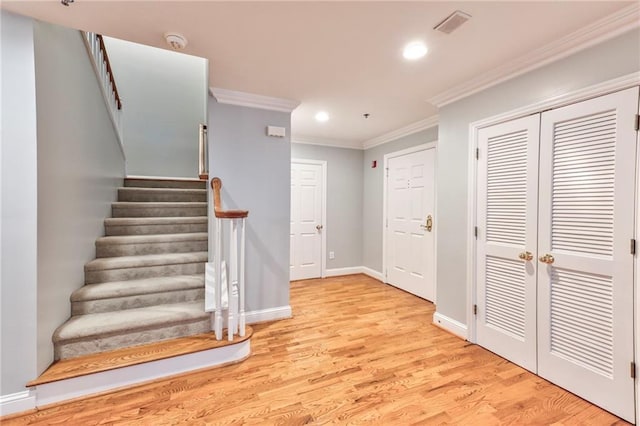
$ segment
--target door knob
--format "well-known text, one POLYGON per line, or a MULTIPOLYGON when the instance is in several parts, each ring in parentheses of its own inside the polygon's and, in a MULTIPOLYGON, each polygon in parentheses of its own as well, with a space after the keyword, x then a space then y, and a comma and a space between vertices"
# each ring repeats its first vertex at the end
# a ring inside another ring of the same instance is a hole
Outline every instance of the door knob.
POLYGON ((550 264, 554 263, 555 259, 554 258, 551 254, 546 254, 543 256, 539 257, 539 261, 543 263, 550 264))
POLYGON ((428 215, 426 220, 426 224, 424 225, 419 225, 424 229, 425 229, 429 232, 431 232, 433 227, 433 220, 432 215, 428 215))
POLYGON ((319 224, 320 225, 316 225, 316 229, 319 231, 323 229, 323 225, 319 224))
POLYGON ((533 259, 533 255, 531 252, 527 251, 519 253, 518 257, 523 260, 528 261, 532 260, 533 259))

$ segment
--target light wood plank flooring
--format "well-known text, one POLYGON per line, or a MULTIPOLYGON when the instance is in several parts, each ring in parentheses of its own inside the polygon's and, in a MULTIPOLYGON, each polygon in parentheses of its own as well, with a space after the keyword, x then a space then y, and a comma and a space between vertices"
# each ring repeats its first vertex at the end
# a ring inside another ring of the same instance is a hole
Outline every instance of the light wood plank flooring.
POLYGON ((291 283, 291 297, 294 319, 255 325, 252 341, 253 355, 243 363, 179 376, 104 395, 55 406, 22 416, 3 420, 3 425, 32 424, 92 425, 97 424, 193 425, 216 424, 281 424, 285 425, 338 423, 399 425, 420 424, 452 424, 475 425, 513 424, 594 425, 627 424, 614 416, 479 347, 468 343, 432 325, 433 304, 361 275, 291 283))
POLYGON ((251 327, 247 326, 243 337, 235 336, 234 341, 230 342, 225 338, 217 341, 213 332, 194 335, 132 347, 118 349, 100 353, 96 353, 75 358, 66 359, 55 362, 38 378, 28 383, 27 386, 33 386, 120 368, 179 356, 237 344, 251 338, 253 331, 251 327))

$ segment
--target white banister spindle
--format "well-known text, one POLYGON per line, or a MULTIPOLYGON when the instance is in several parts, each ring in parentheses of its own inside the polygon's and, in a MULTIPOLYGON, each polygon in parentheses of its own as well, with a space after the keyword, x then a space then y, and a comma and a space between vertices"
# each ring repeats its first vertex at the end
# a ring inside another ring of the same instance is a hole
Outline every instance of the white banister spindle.
POLYGON ((235 316, 234 295, 237 284, 237 229, 236 220, 231 219, 229 222, 229 275, 230 277, 228 291, 229 296, 228 311, 228 340, 232 342, 235 331, 237 318, 235 316))
POLYGON ((216 297, 214 320, 214 329, 217 341, 222 339, 222 251, 222 223, 221 219, 216 219, 215 240, 214 265, 215 265, 215 299, 216 297))
POLYGON ((101 42, 100 36, 94 33, 86 32, 84 35, 85 44, 97 77, 99 81, 99 86, 103 93, 103 95, 119 140, 122 144, 121 104, 115 81, 110 70, 110 65, 108 65, 108 56, 101 42))
MULTIPOLYGON (((212 269, 216 269, 214 290, 215 296, 215 311, 213 325, 217 339, 220 340, 222 335, 222 289, 220 284, 225 285, 227 308, 226 315, 228 340, 232 341, 235 335, 246 336, 245 294, 245 252, 246 218, 250 212, 242 210, 222 210, 220 192, 223 183, 216 177, 211 180, 211 186, 214 192, 214 211, 216 219, 214 264, 212 269), (222 244, 222 222, 229 224, 227 236, 225 231, 225 246, 223 251, 222 244), (225 275, 224 281, 219 271, 224 269, 225 275)), ((205 305, 210 306, 208 312, 212 310, 212 303, 206 302, 205 305)), ((208 284, 211 280, 207 279, 208 284)))
POLYGON ((246 323, 245 312, 245 224, 246 220, 242 217, 240 224, 240 252, 239 275, 238 291, 239 291, 239 328, 238 332, 241 337, 245 337, 245 327, 246 323))

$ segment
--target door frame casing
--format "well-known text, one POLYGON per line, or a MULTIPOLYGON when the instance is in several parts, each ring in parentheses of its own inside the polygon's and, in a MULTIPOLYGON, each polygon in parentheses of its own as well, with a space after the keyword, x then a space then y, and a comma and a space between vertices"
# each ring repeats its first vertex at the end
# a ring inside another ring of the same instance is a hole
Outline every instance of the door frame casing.
POLYGON ((326 236, 328 231, 326 221, 327 223, 327 161, 323 160, 317 160, 293 158, 290 160, 291 165, 300 164, 321 165, 322 175, 321 181, 322 185, 321 194, 321 216, 322 214, 321 223, 322 227, 321 238, 321 274, 320 278, 326 278, 326 273, 327 255, 326 251, 327 247, 326 236))
MULTIPOLYGON (((551 98, 500 114, 470 123, 469 127, 468 178, 468 189, 467 210, 468 214, 467 227, 467 290, 466 299, 467 341, 477 344, 477 336, 476 319, 473 313, 473 307, 477 302, 477 272, 476 267, 477 241, 473 234, 477 223, 477 167, 476 150, 478 146, 478 134, 480 129, 551 109, 558 108, 640 85, 640 72, 635 72, 621 77, 551 98)), ((638 276, 640 276, 640 260, 637 253, 634 259, 635 270, 633 286, 635 297, 634 305, 635 345, 635 351, 634 356, 637 363, 640 358, 640 292, 638 288, 638 276)), ((640 242, 640 190, 640 149, 638 154, 636 174, 636 219, 634 237, 640 242)), ((636 398, 640 395, 640 380, 635 378, 636 398)), ((636 422, 640 417, 640 404, 636 404, 636 422)))
MULTIPOLYGON (((388 284, 387 279, 387 216, 388 163, 391 158, 399 157, 430 149, 435 149, 435 155, 433 175, 434 183, 434 212, 437 212, 437 166, 438 162, 437 151, 438 140, 433 141, 418 145, 405 149, 385 154, 383 158, 383 177, 382 234, 383 239, 382 244, 382 275, 384 284, 388 284)), ((437 273, 437 240, 438 226, 435 226, 434 233, 434 269, 433 273, 434 281, 434 290, 433 303, 436 304, 437 296, 437 287, 436 283, 437 273)))

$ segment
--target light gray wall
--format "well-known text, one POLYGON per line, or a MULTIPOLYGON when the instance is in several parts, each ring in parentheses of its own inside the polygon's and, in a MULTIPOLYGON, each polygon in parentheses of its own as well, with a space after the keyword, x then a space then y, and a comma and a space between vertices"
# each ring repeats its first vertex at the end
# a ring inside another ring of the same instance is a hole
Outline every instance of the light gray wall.
POLYGON ((467 216, 469 126, 472 122, 547 99, 558 94, 582 88, 640 70, 640 31, 636 30, 568 57, 446 106, 440 109, 437 182, 439 230, 437 245, 437 278, 438 312, 463 324, 467 321, 466 308, 466 250, 469 237, 467 233, 467 216))
POLYGON ((326 249, 327 269, 362 266, 362 241, 363 225, 362 221, 363 207, 363 179, 362 168, 363 154, 362 150, 292 143, 291 148, 291 158, 296 159, 322 160, 327 162, 327 204, 326 233, 327 245, 326 249), (327 257, 329 251, 334 251, 335 259, 331 260, 327 257))
POLYGON ((198 177, 198 148, 199 124, 206 124, 206 109, 208 85, 207 59, 197 57, 111 38, 105 38, 105 42, 123 104, 123 136, 127 162, 127 174, 134 175, 180 177, 198 177))
POLYGON ((1 134, 2 142, 0 146, 0 254, 0 396, 25 391, 24 384, 36 377, 36 345, 37 323, 36 311, 37 289, 37 152, 35 78, 33 48, 33 20, 0 10, 1 92, 1 134))
POLYGON ((411 135, 365 150, 363 160, 364 189, 363 196, 363 229, 367 231, 363 233, 363 265, 375 271, 382 272, 382 265, 383 255, 382 251, 383 229, 383 193, 384 171, 384 155, 437 140, 438 136, 438 127, 433 127, 411 135), (377 160, 377 168, 370 168, 373 160, 377 160))
POLYGON ((251 311, 289 305, 289 263, 290 189, 290 145, 289 136, 283 139, 266 136, 266 127, 270 125, 284 127, 288 136, 290 132, 290 114, 286 113, 222 104, 218 104, 214 98, 210 98, 209 111, 210 177, 219 176, 222 181, 222 200, 224 209, 242 209, 251 211, 247 220, 246 251, 246 310, 251 311))
POLYGON ((78 31, 37 21, 35 28, 35 45, 38 157, 38 372, 43 371, 53 360, 52 334, 70 315, 70 293, 84 284, 84 264, 95 257, 94 239, 104 234, 103 220, 110 215, 110 203, 116 199, 116 187, 121 186, 124 175, 124 157, 119 144, 85 46, 78 31))

